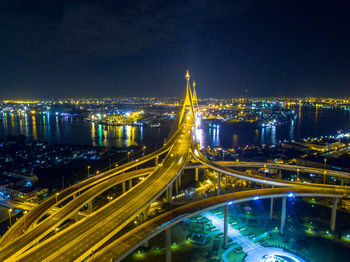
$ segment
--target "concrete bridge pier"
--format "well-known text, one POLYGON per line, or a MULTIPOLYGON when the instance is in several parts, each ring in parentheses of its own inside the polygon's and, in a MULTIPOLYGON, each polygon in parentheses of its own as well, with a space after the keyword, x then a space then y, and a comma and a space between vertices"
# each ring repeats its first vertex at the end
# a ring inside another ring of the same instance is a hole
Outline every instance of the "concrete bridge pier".
MULTIPOLYGON (((272 220, 273 216, 273 210, 274 198, 271 198, 270 201, 270 212, 269 219, 272 220)), ((274 188, 274 186, 271 187, 274 188)))
POLYGON ((171 183, 166 190, 166 201, 167 203, 171 203, 172 201, 172 190, 173 184, 171 183))
POLYGON ((132 179, 130 179, 129 182, 129 191, 132 187, 132 179))
POLYGON ((142 222, 143 222, 147 221, 148 217, 148 214, 150 209, 150 205, 146 207, 142 212, 142 222))
POLYGON ((221 183, 220 179, 221 181, 221 174, 222 173, 218 172, 217 179, 217 195, 220 195, 221 191, 221 186, 220 181, 221 183))
POLYGON ((166 262, 171 262, 171 227, 170 227, 165 230, 166 237, 165 235, 166 247, 166 262))
POLYGON ((288 198, 284 197, 282 199, 282 205, 281 216, 281 220, 280 233, 283 234, 284 234, 285 230, 285 226, 286 214, 286 209, 287 199, 288 198))
POLYGON ((177 196, 179 193, 179 181, 178 177, 177 177, 174 182, 175 182, 175 190, 177 196))
POLYGON ((79 221, 79 218, 78 213, 77 211, 74 215, 74 217, 75 223, 79 221))
POLYGON ((198 170, 199 172, 198 168, 195 168, 195 181, 198 182, 198 172, 199 174, 198 170))
POLYGON ((334 198, 333 201, 332 211, 331 216, 331 220, 330 227, 333 232, 335 231, 336 219, 337 207, 339 202, 339 198, 334 198))
MULTIPOLYGON (((142 213, 142 223, 146 222, 148 219, 148 215, 150 207, 150 205, 147 207, 146 207, 142 213)), ((146 247, 146 249, 149 245, 149 241, 147 241, 144 243, 144 247, 146 247)))
POLYGON ((181 187, 181 181, 182 183, 181 179, 182 181, 182 176, 184 172, 183 170, 182 170, 179 175, 178 178, 178 184, 180 189, 181 187))
POLYGON ((93 211, 92 200, 88 202, 88 214, 91 214, 93 211))
POLYGON ((274 198, 271 198, 270 201, 270 214, 269 217, 271 221, 273 217, 273 210, 274 198))
POLYGON ((228 207, 226 204, 224 207, 224 231, 223 244, 223 248, 226 248, 227 247, 227 243, 228 229, 228 207))
POLYGON ((225 174, 225 190, 227 190, 228 179, 228 175, 225 174))
POLYGON ((125 193, 126 191, 126 187, 125 182, 122 182, 122 192, 125 193))

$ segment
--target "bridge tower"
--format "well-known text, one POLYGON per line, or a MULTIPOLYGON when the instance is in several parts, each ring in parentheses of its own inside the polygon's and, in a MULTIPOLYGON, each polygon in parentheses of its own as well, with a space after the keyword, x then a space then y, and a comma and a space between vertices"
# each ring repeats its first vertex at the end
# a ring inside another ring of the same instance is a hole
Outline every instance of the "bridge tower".
POLYGON ((181 125, 183 120, 186 113, 189 112, 193 115, 193 117, 195 116, 194 111, 193 103, 193 99, 191 89, 189 79, 190 81, 190 75, 188 71, 188 69, 185 78, 186 76, 186 93, 180 116, 179 122, 179 126, 181 125))
POLYGON ((199 110, 198 105, 198 101, 195 87, 196 85, 195 81, 193 81, 193 86, 192 84, 193 88, 192 95, 193 106, 195 110, 195 112, 198 112, 199 110))

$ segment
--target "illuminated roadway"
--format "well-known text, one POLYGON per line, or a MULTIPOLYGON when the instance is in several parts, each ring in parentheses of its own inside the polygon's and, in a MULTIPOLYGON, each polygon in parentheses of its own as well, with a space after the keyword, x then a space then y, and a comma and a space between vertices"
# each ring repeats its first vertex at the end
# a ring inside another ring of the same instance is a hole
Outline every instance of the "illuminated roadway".
MULTIPOLYGON (((54 207, 72 196, 107 179, 123 172, 152 159, 166 152, 172 144, 173 140, 176 136, 172 136, 174 137, 162 148, 148 155, 124 165, 83 181, 60 192, 58 196, 58 201, 57 203, 54 195, 41 203, 30 212, 26 216, 25 220, 21 219, 12 226, 0 240, 0 247, 11 242, 23 233, 24 228, 28 229, 32 223, 36 224, 39 219, 44 216, 44 214, 49 212, 50 208, 54 207)), ((276 168, 278 169, 295 171, 308 172, 318 174, 324 174, 325 170, 323 169, 314 168, 290 165, 255 162, 238 162, 218 161, 220 162, 215 162, 221 166, 225 166, 250 167, 248 168, 259 167, 276 168)), ((331 170, 326 170, 326 176, 333 176, 341 178, 349 178, 349 173, 331 170)))
MULTIPOLYGON (((73 241, 75 238, 70 239, 73 243, 66 245, 63 244, 63 251, 58 253, 54 253, 49 257, 49 261, 55 258, 65 261, 73 260, 79 258, 79 254, 80 254, 86 250, 91 246, 91 243, 98 243, 91 250, 95 250, 102 244, 115 234, 118 230, 122 229, 117 227, 113 231, 112 229, 108 230, 110 228, 112 228, 121 223, 122 223, 121 227, 125 226, 125 225, 131 221, 134 217, 133 216, 131 220, 127 220, 128 216, 125 216, 125 213, 118 217, 117 213, 122 213, 120 212, 113 212, 113 210, 119 210, 124 206, 120 199, 118 199, 114 202, 116 202, 117 206, 109 206, 112 211, 110 214, 103 213, 100 211, 96 211, 102 214, 102 221, 104 216, 108 217, 113 216, 117 218, 117 220, 112 220, 107 222, 103 221, 100 227, 99 226, 95 229, 86 233, 84 229, 83 231, 75 230, 79 233, 76 235, 81 237, 77 241, 73 241), (72 249, 68 247, 74 244, 74 248, 72 249), (82 246, 82 249, 78 251, 79 246, 82 246), (86 246, 83 245, 84 242, 87 242, 86 246), (103 239, 98 242, 99 239, 103 239), (119 208, 117 207, 119 204, 119 208)), ((302 186, 298 189, 293 188, 293 191, 298 190, 301 188, 305 188, 307 190, 304 183, 293 182, 273 179, 268 179, 255 176, 247 176, 247 174, 227 169, 210 162, 205 159, 201 159, 198 153, 195 152, 198 160, 213 169, 224 173, 232 175, 233 172, 235 176, 243 176, 242 179, 252 180, 256 182, 264 183, 268 184, 273 183, 280 183, 277 185, 290 186, 296 187, 297 185, 302 186)), ((191 132, 184 131, 184 137, 179 140, 169 152, 161 167, 157 168, 156 173, 166 173, 174 163, 177 160, 181 161, 182 156, 186 154, 186 150, 188 150, 191 143, 189 140, 186 144, 186 136, 190 140, 191 136, 191 132), (175 157, 174 152, 178 152, 175 157), (184 147, 184 150, 179 150, 184 147), (187 146, 183 145, 187 144, 187 146)), ((39 260, 48 256, 49 255, 45 252, 42 258, 38 257, 39 255, 41 245, 45 245, 45 250, 50 248, 50 244, 56 246, 62 242, 65 243, 58 234, 57 238, 52 239, 39 245, 30 251, 28 255, 34 252, 30 258, 33 259, 33 254, 39 260)), ((333 192, 341 193, 343 194, 349 192, 342 187, 330 185, 325 185, 309 184, 308 186, 314 187, 312 192, 322 192, 326 193, 333 192), (321 187, 326 187, 323 189, 319 188, 321 187)), ((145 201, 146 204, 139 206, 135 206, 130 201, 127 209, 132 214, 136 214, 140 210, 151 203, 151 202, 158 197, 154 195, 155 190, 151 190, 153 196, 146 201, 143 196, 145 192, 143 192, 141 202, 145 201), (130 211, 130 209, 132 209, 135 211, 130 211)), ((176 170, 175 176, 180 172, 186 162, 184 161, 181 168, 176 170)), ((90 254, 85 251, 85 254, 81 257, 84 258, 90 254)), ((163 184, 160 188, 165 188, 167 184, 163 184)), ((24 255, 24 258, 18 261, 26 261, 24 255)), ((71 228, 68 235, 72 235, 71 228)), ((132 191, 136 188, 142 188, 137 185, 132 191)), ((123 198, 124 194, 120 197, 123 198)), ((148 179, 144 180, 148 182, 148 179)), ((143 185, 144 188, 147 185, 143 185)), ((169 184, 171 181, 168 180, 169 184)), ((91 215, 95 216, 96 214, 91 215)), ((174 174, 172 177, 174 178, 174 174)), ((144 183, 142 182, 140 185, 144 183)), ((98 191, 99 189, 95 189, 98 191)))
MULTIPOLYGON (((233 167, 252 168, 262 168, 282 170, 297 172, 302 172, 323 175, 326 171, 326 176, 332 176, 340 178, 349 179, 350 179, 350 173, 346 172, 326 169, 317 168, 294 165, 280 164, 275 163, 259 162, 227 161, 216 161, 212 163, 214 163, 220 166, 224 167, 229 166, 233 167)), ((193 168, 197 167, 196 163, 192 163, 186 168, 193 168)), ((200 167, 208 167, 204 166, 197 166, 200 167)))
POLYGON ((1 259, 8 257, 8 256, 25 250, 38 241, 50 233, 52 233, 54 228, 56 228, 63 222, 72 217, 76 212, 90 201, 107 190, 125 181, 151 173, 154 168, 152 167, 134 171, 116 176, 101 183, 96 186, 91 188, 86 191, 80 196, 75 198, 58 211, 52 215, 47 218, 35 227, 33 229, 29 230, 20 238, 16 241, 6 246, 1 251, 1 259))
MULTIPOLYGON (((305 187, 291 190, 290 188, 273 188, 243 191, 225 194, 201 200, 187 204, 160 215, 144 223, 125 234, 94 254, 89 261, 120 261, 146 241, 158 234, 167 228, 176 224, 184 220, 185 219, 205 211, 228 205, 253 200, 257 198, 255 197, 259 195, 259 199, 287 197, 290 192, 293 192, 293 196, 310 197, 318 197, 339 198, 344 197, 345 191, 341 189, 330 190, 328 189, 313 189, 305 187)), ((347 194, 345 197, 350 197, 347 194)))
MULTIPOLYGON (((213 162, 212 162, 205 158, 196 147, 193 151, 193 155, 196 160, 207 167, 221 173, 241 179, 247 180, 258 183, 267 185, 276 186, 300 187, 324 188, 339 188, 343 189, 346 187, 333 185, 323 184, 317 184, 301 182, 286 181, 281 179, 271 178, 266 177, 262 176, 258 176, 238 171, 227 168, 213 162)), ((346 192, 350 192, 350 188, 348 188, 346 192)))
MULTIPOLYGON (((16 245, 10 245, 6 247, 12 251, 16 250, 15 246, 20 246, 22 250, 24 249, 34 242, 38 241, 46 235, 52 232, 52 228, 56 228, 63 222, 70 217, 82 207, 98 195, 112 187, 126 180, 149 174, 154 168, 148 168, 113 177, 85 191, 82 195, 70 202, 54 215, 45 220, 38 226, 29 232, 16 243, 16 245)), ((311 168, 305 168, 297 166, 292 166, 258 162, 243 162, 221 161, 214 163, 223 166, 232 166, 232 165, 240 167, 262 167, 277 168, 294 171, 299 168, 305 172, 321 173, 322 170, 311 168)), ((184 167, 186 168, 205 167, 207 166, 192 164, 189 166, 184 167)), ((285 180, 283 183, 293 186, 299 185, 285 180)), ((346 177, 345 173, 337 174, 332 174, 330 170, 328 175, 341 175, 341 177, 346 177)), ((261 177, 254 175, 254 178, 261 178, 261 177)), ((244 175, 244 179, 247 179, 245 172, 244 175)), ((330 187, 334 187, 332 184, 330 187)), ((348 173, 347 177, 349 177, 348 173)))
MULTIPOLYGON (((16 261, 41 261, 45 259, 51 260, 68 261, 72 261, 76 259, 82 259, 90 254, 90 249, 95 250, 125 226, 164 192, 168 185, 172 183, 182 170, 187 161, 187 157, 192 141, 192 118, 190 117, 181 128, 176 141, 169 151, 162 163, 148 177, 128 191, 107 205, 66 229, 59 233, 54 237, 44 241, 18 257, 16 257, 16 261)), ((14 258, 7 260, 10 261, 14 260, 14 258)))
MULTIPOLYGON (((43 222, 36 228, 35 228, 25 235, 27 237, 19 239, 15 244, 20 247, 22 252, 25 246, 24 244, 26 239, 36 239, 35 236, 42 238, 46 234, 52 232, 52 228, 56 226, 73 214, 82 207, 82 206, 102 192, 122 181, 120 177, 114 177, 99 184, 89 189, 82 194, 83 198, 82 197, 78 197, 72 201, 58 213, 43 222)), ((220 165, 211 162, 203 158, 203 159, 197 156, 197 160, 201 161, 206 166, 218 171, 231 175, 234 174, 234 176, 253 181, 268 184, 278 182, 278 185, 291 186, 295 186, 301 184, 301 186, 305 186, 305 184, 301 183, 287 181, 279 181, 275 179, 268 179, 252 175, 248 177, 246 173, 238 172, 233 170, 227 169, 223 169, 222 165, 238 165, 237 162, 220 162, 219 161, 220 165), (268 180, 273 180, 272 182, 268 180)), ((183 148, 184 142, 182 137, 170 151, 167 156, 166 161, 163 162, 163 166, 158 168, 158 172, 160 173, 164 172, 164 168, 168 168, 167 163, 171 163, 176 159, 181 160, 182 156, 187 154, 185 153, 189 151, 190 142, 187 143, 187 147, 182 151, 179 150, 179 148, 183 148), (177 152, 175 159, 173 159, 174 156, 174 152, 177 152)), ((256 167, 267 166, 276 168, 276 164, 258 163, 245 163, 241 162, 238 166, 251 167, 251 166, 256 167)), ((114 201, 118 203, 118 207, 111 206, 110 209, 114 210, 119 209, 124 205, 122 204, 128 202, 120 202, 120 199, 118 197, 118 201, 114 201)), ((143 175, 147 174, 146 170, 140 170, 137 172, 131 172, 137 175, 143 175)), ((186 132, 182 131, 182 136, 186 137, 191 138, 191 132, 186 132)), ((69 256, 71 250, 68 249, 64 254, 60 254, 58 255, 64 259, 64 255, 69 256)), ((144 206, 147 205, 156 199, 157 196, 153 196, 144 206)), ((334 188, 334 185, 311 185, 317 187, 322 186, 334 188)), ((280 165, 277 167, 281 168, 290 169, 290 166, 284 165, 280 165)), ((16 250, 11 245, 6 248, 12 252, 16 250)), ((103 216, 109 217, 111 215, 104 213, 100 212, 103 221, 103 216)), ((119 221, 124 221, 121 227, 125 226, 127 220, 123 220, 121 217, 119 221)), ((78 236, 87 230, 80 231, 77 229, 75 230, 78 231, 78 236)), ((102 242, 102 243, 106 241, 112 235, 108 235, 102 242)), ((117 228, 111 234, 115 234, 121 228, 117 228)), ((97 217, 97 214, 93 214, 93 219, 99 220, 95 216, 97 217)), ((142 209, 142 206, 136 208, 135 213, 138 210, 142 209)), ((170 182, 162 185, 164 189, 170 182)), ((59 254, 53 253, 52 257, 55 257, 59 254)), ((308 170, 313 172, 316 170, 312 168, 308 170)), ((70 227, 69 230, 69 234, 67 235, 72 235, 70 227)), ((2 249, 1 255, 6 254, 2 249)), ((33 249, 35 250, 40 247, 42 244, 33 249)), ((43 258, 48 256, 47 254, 43 254, 43 258)), ((105 225, 105 221, 102 222, 103 228, 105 225)), ((301 168, 293 166, 292 169, 301 168)), ((46 250, 46 245, 51 242, 44 243, 46 250)), ((77 253, 74 249, 74 255, 77 255, 78 251, 77 253)), ((103 235, 98 230, 98 235, 103 235)), ((181 162, 185 164, 186 160, 181 162)), ((176 174, 181 170, 179 168, 176 174)), ((32 250, 27 253, 31 254, 32 250)), ((25 256, 22 260, 25 261, 25 256)), ((36 250, 35 254, 39 252, 36 250)), ((37 259, 40 261, 41 257, 37 259)), ((69 261, 70 257, 66 260, 69 261)), ((118 214, 112 214, 116 216, 118 214)), ((105 230, 107 234, 108 230, 105 230)), ((34 257, 30 257, 31 260, 34 257)), ((180 167, 183 168, 183 165, 180 167)), ((190 129, 186 130, 190 131, 190 129)), ((151 167, 149 171, 152 169, 151 167)), ((340 175, 346 176, 342 174, 340 175)), ((96 247, 100 244, 100 242, 96 247)))
MULTIPOLYGON (((251 200, 253 194, 268 198, 285 196, 288 191, 293 190, 294 195, 334 197, 348 197, 349 189, 341 186, 294 182, 253 175, 227 168, 226 165, 245 167, 264 167, 295 171, 324 174, 325 170, 312 168, 285 165, 254 162, 250 163, 234 162, 212 162, 206 159, 196 147, 196 143, 192 143, 194 120, 194 109, 193 105, 197 98, 192 99, 189 83, 189 74, 187 73, 187 92, 180 117, 179 128, 164 147, 148 155, 83 181, 66 189, 44 201, 16 223, 0 240, 0 261, 81 261, 89 256, 120 231, 140 214, 149 208, 150 204, 158 198, 170 186, 185 167, 188 161, 189 152, 191 152, 194 159, 206 167, 221 173, 262 184, 286 187, 280 188, 257 190, 252 190, 223 195, 191 203, 167 213, 160 215, 153 219, 124 234, 118 239, 96 253, 96 257, 103 256, 113 249, 107 249, 116 243, 123 244, 123 248, 117 248, 118 256, 113 252, 114 258, 121 258, 137 246, 133 241, 141 242, 150 237, 160 230, 159 226, 163 223, 173 223, 199 212, 227 204, 230 199, 234 201, 244 201, 251 200), (130 178, 149 174, 146 178, 129 190, 111 202, 81 220, 43 241, 38 243, 37 242, 94 198, 110 188, 130 178), (153 168, 139 170, 120 175, 121 173, 166 153, 167 153, 161 164, 153 168), (50 209, 67 200, 71 200, 58 211, 41 222, 37 223, 50 209), (144 228, 145 232, 137 233, 137 240, 132 233, 144 228), (26 233, 22 235, 24 228, 28 228, 31 224, 32 226, 26 233), (185 109, 190 109, 186 114, 185 109), (36 245, 29 249, 35 243, 36 245)), ((347 173, 327 170, 327 175, 332 175, 344 179, 350 178, 347 173)))
MULTIPOLYGON (((77 195, 82 191, 87 189, 103 181, 135 167, 141 164, 149 161, 163 154, 168 151, 173 144, 177 136, 178 130, 168 142, 161 148, 145 156, 135 160, 128 163, 82 181, 59 192, 56 203, 56 196, 54 195, 45 200, 32 210, 26 215, 25 220, 23 217, 19 220, 4 234, 0 240, 0 247, 7 245, 23 234, 24 229, 28 229, 32 224, 36 224, 38 220, 48 213, 51 208, 72 197, 72 196, 77 195)), ((0 250, 0 260, 2 255, 0 250)))

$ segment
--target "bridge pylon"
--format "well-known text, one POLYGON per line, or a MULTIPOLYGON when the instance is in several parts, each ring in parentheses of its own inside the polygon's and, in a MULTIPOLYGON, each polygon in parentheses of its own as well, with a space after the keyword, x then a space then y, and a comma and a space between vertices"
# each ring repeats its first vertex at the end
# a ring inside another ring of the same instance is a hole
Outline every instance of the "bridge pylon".
POLYGON ((195 87, 196 85, 195 81, 194 80, 192 85, 193 87, 192 96, 193 106, 196 114, 199 111, 198 102, 196 91, 195 87))
POLYGON ((182 108, 179 121, 179 125, 178 126, 180 127, 184 119, 185 115, 185 114, 189 113, 193 115, 193 117, 195 117, 195 113, 193 104, 193 100, 192 93, 189 80, 190 80, 190 75, 188 71, 188 69, 185 78, 186 76, 186 93, 182 108))

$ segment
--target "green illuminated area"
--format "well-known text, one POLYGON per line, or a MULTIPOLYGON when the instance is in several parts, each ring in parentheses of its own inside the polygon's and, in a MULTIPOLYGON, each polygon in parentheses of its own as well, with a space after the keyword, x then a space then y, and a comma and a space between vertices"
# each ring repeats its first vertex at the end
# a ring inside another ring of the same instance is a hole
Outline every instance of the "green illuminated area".
MULTIPOLYGON (((281 235, 279 229, 281 200, 275 200, 275 207, 273 219, 269 220, 269 205, 267 200, 261 200, 228 206, 228 224, 238 231, 242 237, 266 250, 284 250, 293 257, 312 261, 342 261, 350 245, 350 233, 348 234, 346 228, 342 227, 337 231, 331 232, 329 228, 329 222, 326 218, 330 215, 330 208, 316 205, 307 201, 293 199, 288 201, 286 228, 285 234, 281 235), (299 215, 304 212, 304 216, 299 215)), ((237 262, 250 261, 258 261, 255 256, 248 261, 249 256, 244 252, 245 246, 239 243, 239 239, 234 237, 228 241, 228 247, 223 249, 223 233, 206 217, 205 212, 172 227, 172 261, 193 261, 233 261, 237 262)), ((165 232, 150 240, 148 248, 143 247, 127 257, 124 261, 150 261, 154 262, 165 261, 165 232)), ((260 252, 254 252, 259 254, 259 261, 273 262, 304 261, 291 259, 287 256, 279 255, 260 256, 260 252)), ((209 211, 209 215, 214 216, 223 223, 224 209, 221 208, 209 211)), ((350 217, 349 214, 338 215, 345 220, 350 217)))

